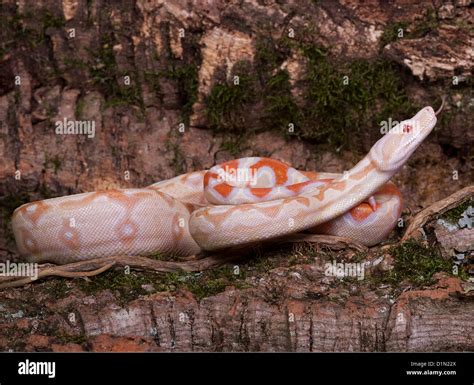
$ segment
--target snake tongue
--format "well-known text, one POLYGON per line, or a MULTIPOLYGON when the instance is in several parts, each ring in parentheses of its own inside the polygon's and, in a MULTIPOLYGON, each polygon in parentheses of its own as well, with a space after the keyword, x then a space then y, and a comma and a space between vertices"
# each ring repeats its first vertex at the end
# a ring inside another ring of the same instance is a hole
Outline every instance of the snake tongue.
POLYGON ((370 196, 367 201, 367 202, 371 207, 374 212, 375 212, 377 208, 377 204, 375 200, 374 196, 370 196))

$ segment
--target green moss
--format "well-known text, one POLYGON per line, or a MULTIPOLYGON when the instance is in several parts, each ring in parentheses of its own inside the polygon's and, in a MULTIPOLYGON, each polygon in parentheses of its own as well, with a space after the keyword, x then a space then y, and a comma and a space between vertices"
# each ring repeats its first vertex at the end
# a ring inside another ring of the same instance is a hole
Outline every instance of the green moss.
MULTIPOLYGON (((91 53, 93 58, 94 58, 95 64, 92 68, 91 73, 93 81, 97 84, 112 87, 116 80, 115 78, 116 74, 116 63, 112 45, 111 39, 108 39, 106 43, 102 44, 97 51, 91 53)), ((114 91, 115 89, 109 87, 109 91, 114 91)))
POLYGON ((42 182, 39 187, 38 191, 42 199, 47 199, 55 197, 55 196, 54 192, 52 192, 46 183, 42 182))
POLYGON ((246 271, 247 276, 259 276, 279 267, 289 267, 301 264, 313 263, 316 257, 321 258, 325 253, 313 244, 297 243, 293 244, 281 244, 267 245, 263 248, 257 247, 253 249, 249 255, 247 260, 240 267, 246 271))
POLYGON ((43 31, 44 31, 48 28, 62 28, 66 25, 64 18, 55 15, 48 11, 47 12, 46 10, 42 16, 43 31))
POLYGON ((263 121, 264 128, 271 129, 275 129, 288 130, 290 122, 294 125, 300 121, 301 117, 299 108, 293 98, 291 92, 291 86, 289 80, 289 73, 285 70, 279 70, 275 75, 268 79, 268 81, 265 85, 264 100, 265 106, 264 108, 263 121))
POLYGON ((122 271, 110 271, 92 278, 87 281, 78 281, 78 287, 84 292, 89 295, 93 294, 100 290, 109 289, 113 291, 121 304, 125 304, 141 296, 150 293, 141 286, 146 285, 151 285, 157 291, 174 291, 181 288, 185 288, 193 293, 198 300, 218 293, 224 291, 225 287, 231 285, 241 288, 246 287, 244 280, 246 276, 244 271, 240 271, 238 275, 234 273, 234 267, 230 266, 225 266, 217 269, 200 273, 173 273, 159 274, 144 272, 132 272, 126 274, 122 271))
POLYGON ((182 274, 178 281, 180 286, 184 287, 193 293, 197 300, 200 300, 207 297, 212 296, 224 291, 227 286, 234 286, 241 289, 249 286, 244 282, 246 275, 245 270, 240 268, 239 269, 239 274, 235 274, 234 266, 223 266, 223 267, 201 273, 182 274))
POLYGON ((52 297, 56 299, 61 299, 67 297, 70 291, 70 289, 68 285, 68 281, 63 279, 53 279, 44 283, 45 289, 48 294, 52 297))
POLYGON ((170 79, 175 83, 179 100, 181 107, 181 118, 186 125, 189 125, 189 119, 192 113, 192 107, 197 100, 198 82, 198 67, 193 64, 184 64, 176 60, 172 60, 167 70, 155 72, 147 71, 143 73, 144 80, 160 100, 163 96, 163 92, 160 85, 160 79, 170 79))
POLYGON ((72 69, 86 70, 88 69, 88 65, 84 61, 80 60, 81 59, 65 57, 62 62, 66 70, 74 70, 72 69))
POLYGON ((143 112, 144 106, 141 94, 141 87, 139 75, 137 71, 132 71, 124 73, 118 70, 113 49, 114 39, 110 36, 105 36, 102 40, 100 47, 96 51, 92 51, 91 54, 94 64, 90 70, 91 77, 94 84, 99 88, 101 92, 107 98, 103 108, 125 105, 135 105, 140 107, 143 112), (125 76, 129 76, 130 80, 130 85, 124 83, 125 76))
MULTIPOLYGON (((296 245, 285 247, 277 247, 273 249, 269 249, 262 253, 259 247, 249 252, 248 258, 244 259, 237 265, 226 265, 219 268, 199 273, 173 273, 160 275, 158 279, 155 283, 155 288, 160 291, 172 291, 180 288, 184 288, 192 292, 195 297, 199 300, 219 293, 224 291, 226 287, 233 286, 239 289, 244 289, 252 286, 246 278, 261 276, 271 270, 281 265, 288 266, 292 265, 291 261, 295 263, 309 263, 314 257, 316 252, 311 245, 296 245)), ((170 260, 169 257, 158 255, 158 259, 170 260)))
POLYGON ((43 164, 43 168, 46 169, 50 168, 51 167, 53 168, 55 175, 61 169, 61 165, 62 163, 58 155, 55 155, 54 158, 50 158, 48 154, 45 154, 45 159, 43 164))
POLYGON ((420 20, 415 20, 414 22, 410 23, 406 21, 400 21, 389 23, 385 28, 380 41, 380 47, 382 48, 388 44, 400 39, 410 39, 421 38, 434 30, 440 25, 435 11, 429 8, 424 18, 420 20), (399 36, 400 32, 402 32, 402 36, 399 36))
POLYGON ((9 14, 2 12, 0 15, 0 24, 2 25, 3 33, 2 41, 0 41, 0 47, 2 52, 2 56, 21 45, 27 45, 32 46, 34 42, 38 40, 38 34, 32 29, 26 27, 22 16, 16 13, 14 14, 9 14))
MULTIPOLYGON (((230 264, 212 270, 201 272, 184 272, 160 274, 141 272, 133 272, 127 275, 122 271, 110 271, 95 277, 91 277, 88 281, 78 281, 78 287, 88 294, 93 294, 100 290, 109 289, 113 291, 120 303, 125 304, 141 295, 149 294, 141 285, 149 284, 158 292, 173 292, 180 289, 188 290, 199 300, 223 292, 229 285, 239 289, 244 289, 252 287, 252 282, 247 278, 254 277, 260 277, 278 267, 289 267, 294 265, 314 262, 316 256, 321 257, 322 251, 313 245, 295 244, 296 245, 279 246, 267 248, 263 251, 259 248, 249 250, 247 256, 244 255, 242 261, 237 265, 230 264)), ((174 256, 156 254, 154 258, 167 261, 174 261, 178 259, 174 256)))
POLYGON ((145 285, 153 285, 159 278, 158 274, 131 271, 127 274, 125 270, 115 270, 103 273, 89 280, 78 280, 78 287, 85 293, 89 295, 93 294, 101 290, 109 289, 116 294, 116 298, 123 304, 148 293, 142 286, 145 285))
POLYGON ((0 45, 1 50, 5 53, 11 50, 19 47, 23 45, 32 48, 44 43, 46 38, 46 33, 48 28, 62 28, 65 24, 65 20, 52 14, 50 11, 41 11, 37 12, 27 11, 22 14, 16 13, 9 13, 2 10, 0 17, 0 23, 5 34, 4 38, 0 45))
POLYGON ((303 107, 301 127, 297 132, 302 138, 323 141, 334 147, 347 146, 353 148, 355 143, 360 143, 361 134, 368 131, 374 136, 379 136, 380 128, 380 122, 391 117, 395 120, 411 114, 414 109, 410 103, 402 82, 398 68, 393 64, 384 60, 369 61, 365 60, 357 60, 338 68, 333 65, 327 56, 326 52, 320 48, 312 46, 307 46, 302 49, 309 62, 307 78, 308 89, 304 99, 309 102, 303 107))
POLYGON ((283 39, 279 41, 275 41, 269 37, 270 35, 263 36, 258 36, 256 40, 255 49, 254 63, 256 71, 260 77, 264 79, 271 76, 272 72, 279 67, 290 53, 288 43, 286 39, 283 39))
POLYGON ((172 154, 172 158, 170 162, 170 166, 174 169, 176 175, 184 174, 185 170, 185 159, 181 151, 178 143, 169 139, 166 143, 166 150, 172 154))
POLYGON ((437 248, 425 246, 414 240, 409 241, 398 245, 391 248, 389 252, 394 259, 394 265, 393 269, 381 275, 373 277, 377 283, 387 283, 396 286, 406 282, 419 287, 434 284, 432 278, 435 273, 440 272, 452 273, 452 264, 443 258, 437 248))
POLYGON ((150 72, 146 71, 143 75, 144 75, 144 80, 145 82, 156 95, 161 99, 163 95, 160 84, 160 77, 161 77, 159 73, 150 72))
POLYGON ((246 72, 235 72, 239 79, 238 86, 232 82, 218 83, 214 86, 205 101, 207 114, 211 128, 216 132, 224 132, 227 134, 241 134, 247 130, 246 123, 246 117, 250 103, 254 100, 255 94, 255 78, 246 72))
MULTIPOLYGON (((277 258, 272 254, 260 254, 257 250, 250 258, 237 265, 227 265, 214 269, 202 272, 182 272, 159 274, 144 272, 132 272, 128 275, 120 270, 107 272, 98 276, 92 277, 86 281, 82 280, 78 281, 78 287, 89 295, 101 290, 109 289, 113 291, 120 303, 125 304, 141 295, 145 295, 149 292, 143 289, 144 284, 152 285, 157 292, 173 292, 180 289, 188 290, 199 300, 223 292, 229 285, 241 289, 250 288, 251 284, 246 280, 250 276, 261 275, 276 267, 281 262, 288 263, 288 257, 277 258)), ((158 254, 154 258, 167 261, 175 261, 176 257, 158 254)), ((281 257, 281 249, 277 254, 281 257)))
POLYGON ((116 157, 120 155, 120 153, 117 147, 113 145, 111 147, 111 153, 113 157, 116 157))
POLYGON ((432 9, 428 9, 428 10, 424 18, 420 21, 416 21, 413 25, 413 29, 410 33, 408 38, 420 38, 435 30, 439 25, 439 21, 436 12, 432 9))
POLYGON ((357 251, 351 258, 350 262, 353 263, 362 263, 368 260, 369 256, 367 252, 363 252, 357 251))
POLYGON ((183 121, 187 124, 189 123, 189 118, 192 113, 192 107, 197 100, 198 82, 198 69, 196 65, 192 64, 187 64, 179 65, 173 61, 173 65, 166 71, 159 72, 159 75, 175 81, 177 85, 178 94, 179 96, 183 121))
POLYGON ((440 216, 440 218, 445 220, 453 224, 459 225, 458 224, 458 222, 462 215, 469 207, 470 206, 474 206, 474 198, 471 198, 466 201, 458 206, 446 212, 440 216))
MULTIPOLYGON (((291 252, 288 258, 288 266, 295 266, 301 264, 310 264, 314 262, 315 257, 313 248, 312 247, 310 252, 308 252, 302 253, 298 251, 291 252)), ((307 249, 312 246, 310 245, 305 248, 307 249)))
POLYGON ((143 101, 141 95, 141 89, 138 77, 136 77, 136 73, 132 74, 125 73, 117 78, 122 79, 126 76, 130 76, 131 80, 131 85, 117 85, 115 93, 107 95, 107 98, 104 104, 104 108, 119 106, 129 106, 134 105, 139 107, 143 112, 144 108, 143 101))
POLYGON ((75 118, 79 120, 80 118, 81 120, 82 116, 84 109, 85 105, 85 101, 84 98, 79 98, 76 105, 75 110, 75 118))
POLYGON ((386 45, 391 43, 399 39, 404 38, 407 33, 408 22, 401 21, 397 22, 390 23, 386 26, 380 40, 380 44, 381 48, 385 47, 386 45), (402 34, 402 36, 399 35, 402 34))
POLYGON ((230 156, 237 157, 240 152, 245 148, 247 141, 248 133, 243 133, 240 135, 230 135, 222 134, 222 141, 219 150, 228 152, 230 156))
POLYGON ((376 140, 380 135, 380 122, 390 118, 397 120, 406 117, 416 110, 416 106, 412 105, 404 88, 402 72, 398 66, 386 60, 356 60, 343 65, 333 63, 326 50, 317 46, 295 42, 286 42, 273 45, 267 42, 257 44, 256 56, 253 66, 237 64, 232 71, 239 76, 240 84, 235 86, 231 81, 215 83, 205 101, 208 121, 214 132, 241 137, 262 130, 272 130, 287 135, 293 135, 306 140, 328 145, 332 148, 349 147, 353 150, 360 146, 362 133, 366 134, 369 129, 370 138, 376 140), (303 90, 302 101, 299 105, 292 96, 288 71, 279 69, 289 46, 306 58, 308 64, 305 77, 300 81, 303 90), (294 127, 294 132, 289 131, 291 122, 294 127))
POLYGON ((288 71, 278 69, 289 53, 288 46, 281 42, 276 42, 267 37, 258 36, 256 42, 255 55, 253 64, 243 61, 236 63, 233 68, 232 76, 226 81, 216 83, 205 101, 208 120, 212 129, 218 133, 225 133, 227 140, 223 143, 224 149, 232 153, 238 151, 246 136, 260 129, 278 130, 282 132, 288 129, 288 123, 296 123, 299 111, 291 93, 288 71), (227 145, 239 144, 235 151, 227 145), (234 84, 234 76, 238 76, 239 84, 234 84), (232 134, 236 139, 228 139, 232 134), (257 112, 256 107, 262 110, 257 112))
POLYGON ((65 334, 61 334, 56 337, 62 342, 60 343, 67 344, 72 343, 81 345, 86 343, 87 341, 87 336, 84 334, 75 335, 65 334))

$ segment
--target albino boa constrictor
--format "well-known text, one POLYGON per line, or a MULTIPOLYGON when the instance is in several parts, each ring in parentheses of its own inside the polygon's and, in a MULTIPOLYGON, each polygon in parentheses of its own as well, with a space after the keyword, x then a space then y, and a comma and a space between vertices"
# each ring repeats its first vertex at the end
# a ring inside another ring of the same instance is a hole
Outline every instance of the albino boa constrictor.
POLYGON ((202 250, 214 250, 271 239, 305 230, 348 237, 367 245, 373 245, 383 240, 394 227, 401 211, 401 193, 389 180, 408 159, 436 124, 436 117, 432 107, 425 107, 412 118, 401 122, 380 139, 360 162, 345 174, 329 174, 298 171, 278 161, 266 158, 245 158, 224 163, 205 171, 192 172, 139 189, 121 189, 92 192, 28 203, 15 210, 11 221, 19 251, 33 262, 48 261, 61 264, 80 260, 113 255, 150 255, 156 253, 171 253, 184 256, 194 254, 202 250))

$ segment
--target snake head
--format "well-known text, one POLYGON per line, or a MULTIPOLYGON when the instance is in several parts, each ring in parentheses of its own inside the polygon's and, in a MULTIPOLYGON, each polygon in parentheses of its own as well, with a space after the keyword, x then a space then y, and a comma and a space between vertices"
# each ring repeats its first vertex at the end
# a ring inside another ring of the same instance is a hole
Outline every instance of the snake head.
POLYGON ((374 145, 369 152, 369 156, 381 171, 393 172, 399 169, 408 159, 416 149, 429 134, 435 126, 437 120, 434 110, 428 106, 419 111, 415 116, 410 119, 401 122, 394 127, 378 141, 374 145))

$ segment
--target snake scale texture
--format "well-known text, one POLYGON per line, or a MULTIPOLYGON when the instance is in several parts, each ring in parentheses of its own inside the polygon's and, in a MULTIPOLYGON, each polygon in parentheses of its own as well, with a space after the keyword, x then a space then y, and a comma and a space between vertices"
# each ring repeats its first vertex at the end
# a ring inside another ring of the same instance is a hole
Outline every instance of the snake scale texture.
POLYGON ((35 262, 51 262, 60 264, 113 255, 135 255, 144 256, 160 253, 171 253, 181 256, 193 255, 203 250, 216 250, 258 242, 304 231, 348 237, 369 246, 379 243, 391 232, 399 218, 402 206, 401 194, 395 185, 389 181, 436 125, 436 115, 431 107, 425 107, 412 118, 401 122, 376 142, 367 155, 349 171, 339 174, 299 171, 279 161, 269 158, 253 157, 234 160, 215 166, 208 170, 192 172, 142 188, 97 191, 27 203, 16 209, 11 220, 18 249, 29 260, 35 262))

